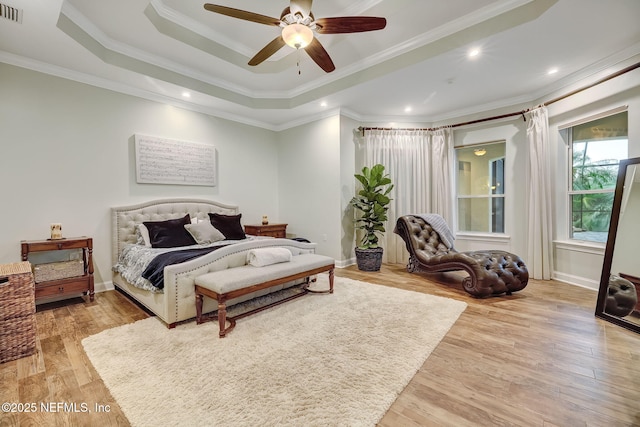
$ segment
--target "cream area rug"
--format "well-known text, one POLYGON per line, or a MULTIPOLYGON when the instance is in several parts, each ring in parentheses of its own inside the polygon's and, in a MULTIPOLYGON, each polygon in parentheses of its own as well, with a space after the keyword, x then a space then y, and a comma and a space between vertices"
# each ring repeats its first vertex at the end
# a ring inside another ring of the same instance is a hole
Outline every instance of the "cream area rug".
MULTIPOLYGON (((466 307, 465 302, 337 277, 333 294, 311 294, 239 320, 234 330, 222 339, 218 338, 217 321, 196 325, 194 321, 170 330, 154 317, 101 332, 82 341, 90 360, 133 426, 375 426, 466 307)), ((313 288, 326 288, 329 278, 321 274, 313 288)))

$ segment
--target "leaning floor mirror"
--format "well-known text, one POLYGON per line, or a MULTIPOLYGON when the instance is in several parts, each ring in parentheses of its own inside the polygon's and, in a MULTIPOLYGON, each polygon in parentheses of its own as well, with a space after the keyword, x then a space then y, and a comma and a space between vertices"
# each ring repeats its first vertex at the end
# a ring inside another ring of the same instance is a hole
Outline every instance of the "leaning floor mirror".
POLYGON ((612 213, 601 278, 595 315, 633 331, 640 333, 640 157, 621 161, 615 189, 612 213))

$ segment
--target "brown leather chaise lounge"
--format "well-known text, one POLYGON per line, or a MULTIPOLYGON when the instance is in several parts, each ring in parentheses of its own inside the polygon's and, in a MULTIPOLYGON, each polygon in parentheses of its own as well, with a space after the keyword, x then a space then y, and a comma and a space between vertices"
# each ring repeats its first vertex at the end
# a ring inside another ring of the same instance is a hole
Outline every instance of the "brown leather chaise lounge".
POLYGON ((465 290, 475 297, 481 298, 503 294, 509 295, 526 287, 529 277, 527 268, 521 257, 508 252, 496 250, 490 250, 459 252, 454 249, 452 243, 445 244, 439 233, 420 215, 409 215, 398 218, 394 232, 404 240, 410 256, 407 268, 408 272, 441 272, 463 270, 470 274, 464 278, 462 283, 465 290))

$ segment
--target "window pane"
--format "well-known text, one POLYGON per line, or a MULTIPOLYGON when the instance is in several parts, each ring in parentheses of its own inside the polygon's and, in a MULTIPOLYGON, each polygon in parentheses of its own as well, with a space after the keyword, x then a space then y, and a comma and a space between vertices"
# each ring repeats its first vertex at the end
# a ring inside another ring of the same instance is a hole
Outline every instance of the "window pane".
POLYGON ((504 158, 500 158, 490 162, 491 180, 491 194, 496 195, 504 195, 504 158))
POLYGON ((480 196, 494 194, 504 194, 504 168, 505 146, 504 142, 493 143, 466 147, 456 148, 456 154, 458 167, 457 176, 457 196, 480 196), (492 182, 496 181, 497 185, 492 182))
POLYGON ((600 140, 573 142, 573 152, 572 191, 604 189, 611 189, 615 188, 617 174, 619 161, 627 157, 627 139, 619 139, 615 140, 600 140))
POLYGON ((505 157, 505 142, 501 141, 467 147, 455 148, 458 167, 457 175, 458 217, 458 231, 504 233, 505 157))
POLYGON ((608 231, 615 187, 620 160, 628 158, 628 112, 620 113, 605 117, 578 125, 571 128, 570 158, 571 176, 569 189, 571 225, 569 236, 574 239, 601 242, 606 242, 608 231))
POLYGON ((491 213, 492 217, 491 219, 492 223, 492 232, 497 233, 504 233, 504 198, 491 198, 492 209, 491 213))
POLYGON ((606 242, 611 215, 611 210, 614 194, 612 191, 607 193, 579 194, 571 196, 572 216, 572 238, 576 239, 602 242, 606 242))
POLYGON ((488 198, 474 198, 458 199, 458 230, 462 231, 481 232, 493 232, 500 233, 504 232, 504 198, 488 198))

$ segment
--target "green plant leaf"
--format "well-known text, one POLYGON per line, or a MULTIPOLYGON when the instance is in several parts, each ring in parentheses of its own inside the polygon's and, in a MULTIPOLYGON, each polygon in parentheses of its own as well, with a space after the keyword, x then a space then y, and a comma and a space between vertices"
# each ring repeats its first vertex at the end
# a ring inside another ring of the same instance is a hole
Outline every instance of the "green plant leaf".
POLYGON ((388 220, 387 213, 391 199, 389 195, 394 187, 389 176, 384 174, 385 167, 381 164, 377 164, 369 168, 364 166, 360 174, 353 174, 361 185, 361 189, 357 190, 357 195, 351 199, 350 204, 359 212, 359 216, 355 219, 355 223, 358 229, 364 231, 360 244, 360 248, 374 248, 378 247, 378 236, 385 232, 384 223, 388 220))

